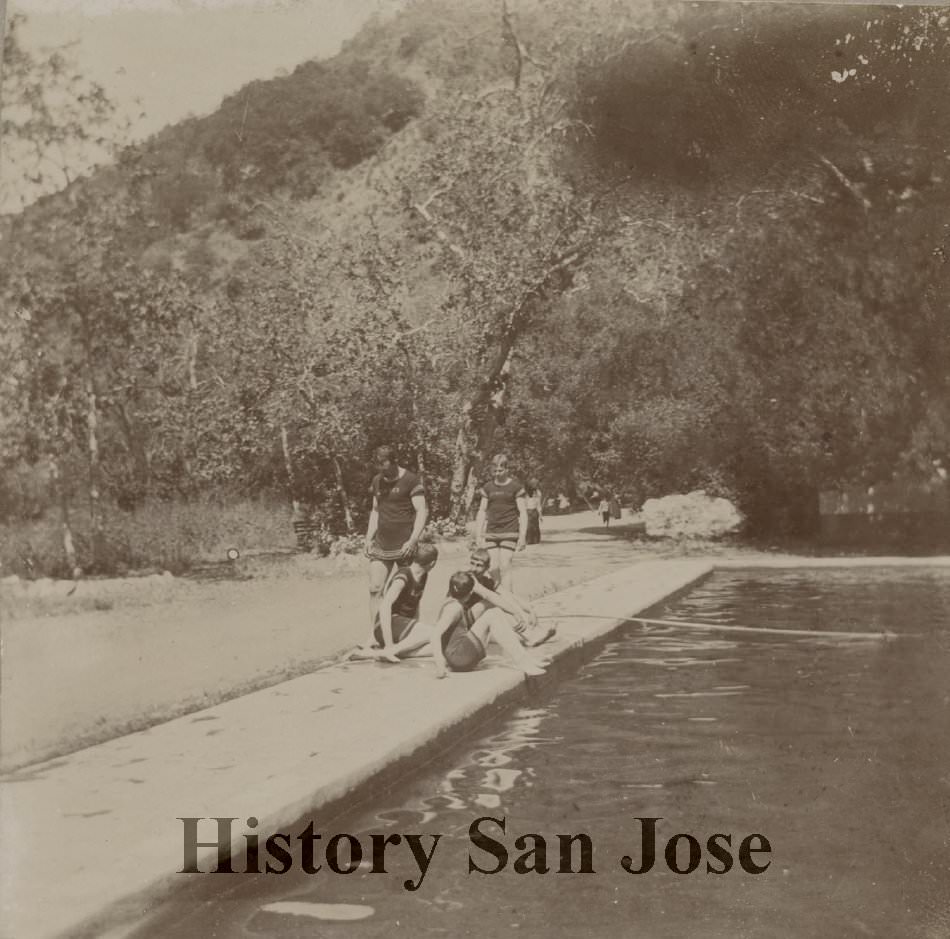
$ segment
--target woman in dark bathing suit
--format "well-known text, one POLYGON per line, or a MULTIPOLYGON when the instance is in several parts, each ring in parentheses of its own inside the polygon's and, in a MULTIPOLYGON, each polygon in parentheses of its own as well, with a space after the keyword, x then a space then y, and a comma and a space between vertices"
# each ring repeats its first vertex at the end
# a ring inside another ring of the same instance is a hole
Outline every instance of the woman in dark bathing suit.
POLYGON ((481 585, 472 572, 458 572, 450 577, 449 596, 440 613, 434 632, 432 644, 437 677, 444 678, 448 670, 461 672, 473 670, 485 656, 489 640, 497 642, 514 665, 530 676, 542 675, 545 670, 542 664, 525 650, 510 617, 520 615, 517 606, 481 585))
MULTIPOLYGON (((476 549, 470 557, 471 570, 455 573, 450 580, 449 595, 441 610, 435 627, 418 629, 396 644, 385 657, 391 661, 417 651, 431 640, 438 678, 446 677, 446 666, 453 671, 470 671, 485 657, 488 640, 493 639, 501 645, 515 665, 530 675, 542 674, 544 663, 524 651, 523 646, 535 647, 555 635, 554 627, 541 627, 531 606, 498 586, 488 570, 489 560, 487 551, 476 549)), ((420 554, 427 545, 419 548, 420 554)))

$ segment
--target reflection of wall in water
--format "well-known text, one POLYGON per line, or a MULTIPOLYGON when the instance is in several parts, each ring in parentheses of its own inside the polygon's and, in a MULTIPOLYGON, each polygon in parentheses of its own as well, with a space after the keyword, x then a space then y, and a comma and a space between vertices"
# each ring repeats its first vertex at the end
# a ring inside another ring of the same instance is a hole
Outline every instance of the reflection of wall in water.
POLYGON ((898 480, 867 487, 858 487, 837 491, 822 492, 819 497, 820 527, 822 539, 827 542, 845 544, 886 544, 902 547, 926 549, 950 546, 950 480, 937 475, 931 482, 920 483, 898 480))

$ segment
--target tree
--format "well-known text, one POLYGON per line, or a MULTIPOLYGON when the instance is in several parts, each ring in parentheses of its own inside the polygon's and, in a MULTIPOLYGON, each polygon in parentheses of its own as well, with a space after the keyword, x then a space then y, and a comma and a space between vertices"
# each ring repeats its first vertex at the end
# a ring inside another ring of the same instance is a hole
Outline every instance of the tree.
POLYGON ((65 186, 94 165, 111 159, 126 141, 129 123, 100 85, 85 78, 78 70, 67 47, 33 52, 24 46, 21 34, 27 18, 22 14, 14 14, 8 19, 3 39, 0 134, 2 140, 4 169, 0 183, 0 210, 9 211, 27 204, 39 195, 65 186))

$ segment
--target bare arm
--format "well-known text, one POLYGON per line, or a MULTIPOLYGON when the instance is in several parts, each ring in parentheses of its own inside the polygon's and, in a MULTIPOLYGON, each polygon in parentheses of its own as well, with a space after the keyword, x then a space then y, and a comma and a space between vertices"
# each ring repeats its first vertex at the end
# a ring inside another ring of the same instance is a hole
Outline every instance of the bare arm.
POLYGON ((519 611, 513 615, 532 624, 536 623, 536 618, 535 613, 531 604, 516 596, 514 593, 499 586, 495 589, 494 593, 500 598, 519 611))
POLYGON ((374 495, 371 511, 369 517, 366 536, 365 549, 367 553, 371 547, 374 538, 378 527, 378 504, 377 497, 374 495))
POLYGON ((417 543, 425 527, 428 516, 428 511, 426 499, 423 494, 419 494, 412 497, 412 502, 415 512, 414 524, 410 539, 414 546, 417 543))
POLYGON ((499 608, 513 616, 520 622, 527 618, 527 614, 521 607, 511 594, 506 591, 502 594, 488 589, 476 581, 473 590, 474 594, 491 605, 499 608))

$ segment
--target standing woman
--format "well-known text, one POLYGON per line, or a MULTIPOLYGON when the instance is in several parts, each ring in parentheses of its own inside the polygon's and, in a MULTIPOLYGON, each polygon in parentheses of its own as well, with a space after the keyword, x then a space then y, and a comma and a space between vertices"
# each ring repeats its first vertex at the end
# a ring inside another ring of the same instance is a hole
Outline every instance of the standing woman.
POLYGON ((543 500, 537 479, 529 479, 525 486, 525 505, 527 513, 527 522, 526 543, 530 545, 539 544, 541 540, 540 523, 543 516, 543 500))
POLYGON ((514 552, 525 549, 527 530, 527 512, 525 504, 525 492, 521 482, 509 474, 508 456, 498 453, 492 460, 492 478, 482 486, 479 492, 481 499, 476 521, 476 538, 478 546, 488 549, 491 558, 493 575, 498 583, 506 590, 511 591, 511 563, 514 552))
MULTIPOLYGON (((405 565, 412 561, 416 546, 425 526, 428 512, 422 481, 417 475, 397 464, 394 459, 392 448, 383 445, 375 451, 377 474, 372 481, 371 490, 373 501, 366 535, 365 552, 369 560, 370 628, 375 629, 380 602, 389 574, 398 561, 405 565)), ((374 640, 372 634, 365 646, 371 646, 374 640)))

